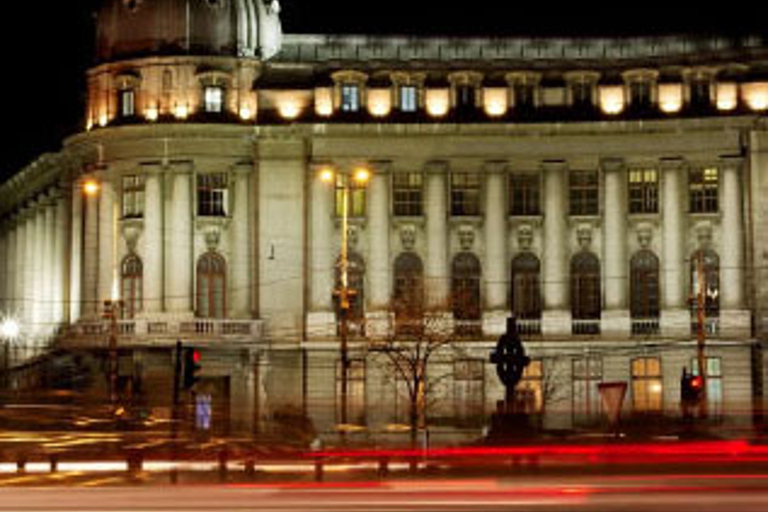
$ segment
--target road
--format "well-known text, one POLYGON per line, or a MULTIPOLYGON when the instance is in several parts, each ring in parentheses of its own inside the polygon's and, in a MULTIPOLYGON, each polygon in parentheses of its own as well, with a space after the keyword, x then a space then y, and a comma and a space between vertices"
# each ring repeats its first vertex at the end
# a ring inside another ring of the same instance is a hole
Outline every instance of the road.
POLYGON ((768 474, 727 474, 681 475, 626 475, 575 477, 520 477, 512 479, 458 479, 316 484, 300 483, 277 485, 262 484, 151 486, 136 485, 64 487, 0 487, 0 511, 51 512, 105 512, 288 511, 312 512, 349 511, 379 512, 410 511, 563 511, 625 512, 630 511, 763 512, 768 509, 768 474))

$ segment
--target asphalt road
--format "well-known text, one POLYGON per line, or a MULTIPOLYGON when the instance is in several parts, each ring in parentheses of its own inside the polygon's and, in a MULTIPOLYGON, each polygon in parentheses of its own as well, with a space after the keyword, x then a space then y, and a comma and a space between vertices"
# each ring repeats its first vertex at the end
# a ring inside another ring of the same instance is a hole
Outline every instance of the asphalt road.
POLYGON ((298 511, 302 512, 359 511, 370 512, 411 511, 588 511, 761 512, 768 510, 768 474, 714 474, 709 475, 622 475, 591 477, 529 477, 510 479, 415 480, 390 483, 362 482, 351 484, 288 484, 279 486, 263 484, 226 485, 130 486, 123 484, 117 486, 43 487, 0 487, 0 511, 51 512, 86 512, 217 511, 298 511))

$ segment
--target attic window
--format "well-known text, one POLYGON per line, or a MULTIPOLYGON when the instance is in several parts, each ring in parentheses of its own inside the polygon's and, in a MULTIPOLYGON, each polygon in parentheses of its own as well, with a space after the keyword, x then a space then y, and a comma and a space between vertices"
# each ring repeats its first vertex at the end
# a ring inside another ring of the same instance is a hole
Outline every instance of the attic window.
POLYGON ((138 9, 143 1, 144 0, 123 0, 123 4, 125 8, 127 8, 130 12, 135 13, 138 9))

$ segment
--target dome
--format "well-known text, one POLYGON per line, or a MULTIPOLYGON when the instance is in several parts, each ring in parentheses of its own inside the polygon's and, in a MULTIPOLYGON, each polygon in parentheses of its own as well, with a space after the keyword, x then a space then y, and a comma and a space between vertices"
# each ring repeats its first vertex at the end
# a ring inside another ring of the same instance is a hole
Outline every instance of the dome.
POLYGON ((97 12, 97 34, 96 57, 99 63, 137 57, 157 55, 216 55, 267 59, 279 52, 282 35, 278 0, 103 0, 97 12))

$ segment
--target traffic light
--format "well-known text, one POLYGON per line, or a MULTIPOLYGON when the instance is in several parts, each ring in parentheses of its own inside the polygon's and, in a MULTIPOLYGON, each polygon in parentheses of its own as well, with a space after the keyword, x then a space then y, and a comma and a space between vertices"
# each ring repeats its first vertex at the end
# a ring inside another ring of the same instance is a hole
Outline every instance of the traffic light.
POLYGON ((196 383, 200 380, 200 373, 202 369, 200 352, 196 349, 189 347, 185 347, 183 350, 182 369, 182 386, 184 390, 189 390, 193 388, 196 383))
POLYGON ((703 394, 703 379, 701 376, 697 376, 685 373, 681 381, 681 398, 684 403, 688 405, 696 405, 701 401, 703 394))

